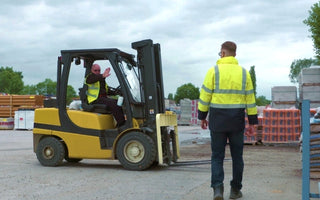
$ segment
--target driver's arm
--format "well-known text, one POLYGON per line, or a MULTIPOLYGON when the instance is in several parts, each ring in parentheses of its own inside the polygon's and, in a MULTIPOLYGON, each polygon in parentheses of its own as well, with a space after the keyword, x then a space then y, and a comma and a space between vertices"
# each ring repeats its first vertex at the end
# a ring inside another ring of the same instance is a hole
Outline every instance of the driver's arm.
POLYGON ((90 84, 95 83, 95 82, 104 80, 106 78, 103 78, 102 74, 95 74, 91 73, 87 76, 86 81, 86 83, 90 84))

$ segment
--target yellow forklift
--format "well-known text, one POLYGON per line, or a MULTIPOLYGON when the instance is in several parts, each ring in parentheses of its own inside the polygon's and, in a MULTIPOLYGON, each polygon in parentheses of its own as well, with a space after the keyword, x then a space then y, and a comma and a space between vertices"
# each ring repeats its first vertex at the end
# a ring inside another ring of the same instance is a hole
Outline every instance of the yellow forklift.
POLYGON ((136 61, 134 55, 124 52, 116 48, 92 49, 62 50, 57 62, 57 81, 56 106, 36 109, 34 120, 33 139, 34 151, 40 163, 45 166, 58 166, 65 160, 69 162, 78 162, 84 159, 117 159, 124 168, 131 170, 144 170, 159 164, 165 164, 169 165, 180 157, 176 115, 165 110, 160 44, 154 44, 152 40, 143 40, 132 43, 131 47, 137 51, 136 61), (106 60, 111 66, 117 80, 117 85, 108 88, 115 94, 114 98, 123 98, 122 108, 127 122, 121 128, 115 127, 116 123, 112 115, 103 104, 88 104, 86 95, 87 85, 83 84, 79 91, 81 102, 81 109, 75 110, 67 108, 67 89, 71 68, 82 66, 84 72, 82 79, 87 76, 93 63, 106 60))

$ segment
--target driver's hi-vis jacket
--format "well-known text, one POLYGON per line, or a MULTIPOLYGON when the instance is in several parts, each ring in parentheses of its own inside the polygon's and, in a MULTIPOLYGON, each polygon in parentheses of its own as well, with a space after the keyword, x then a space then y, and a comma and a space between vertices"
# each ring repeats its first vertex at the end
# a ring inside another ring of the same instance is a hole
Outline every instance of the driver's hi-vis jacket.
POLYGON ((210 110, 209 119, 209 129, 215 132, 236 131, 243 131, 245 127, 245 109, 247 112, 249 124, 258 124, 257 114, 257 110, 255 102, 255 97, 251 77, 247 70, 238 65, 238 62, 235 57, 229 56, 231 57, 224 57, 218 60, 216 66, 209 69, 207 73, 200 92, 200 97, 198 105, 198 118, 201 120, 206 119, 208 111, 210 110))
MULTIPOLYGON (((89 85, 88 86, 87 95, 87 100, 89 104, 93 102, 98 99, 101 92, 100 91, 100 81, 104 81, 105 83, 105 79, 100 75, 96 75, 92 73, 89 73, 85 79, 85 84, 89 85), (87 79, 89 75, 93 76, 97 76, 97 81, 93 83, 87 83, 87 79), (101 80, 98 80, 99 79, 101 80)), ((107 94, 108 90, 108 86, 106 82, 105 85, 105 90, 104 94, 107 94)))

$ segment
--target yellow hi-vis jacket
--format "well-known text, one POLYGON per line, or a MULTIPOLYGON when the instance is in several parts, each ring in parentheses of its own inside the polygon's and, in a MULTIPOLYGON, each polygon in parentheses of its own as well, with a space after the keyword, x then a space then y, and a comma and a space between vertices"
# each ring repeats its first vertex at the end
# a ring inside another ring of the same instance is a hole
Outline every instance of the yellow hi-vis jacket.
MULTIPOLYGON (((87 95, 87 99, 89 104, 98 99, 100 91, 100 81, 98 81, 94 83, 90 84, 86 82, 86 81, 85 79, 85 84, 89 85, 88 86, 87 95)), ((108 87, 106 82, 105 86, 106 90, 106 94, 108 91, 108 87)))
POLYGON ((239 130, 244 129, 245 112, 244 111, 246 108, 250 124, 257 124, 257 111, 253 87, 251 77, 247 70, 238 65, 238 62, 235 57, 229 56, 231 57, 224 57, 218 60, 216 66, 209 69, 207 73, 200 92, 200 97, 198 105, 199 114, 198 119, 205 119, 210 108, 210 113, 209 126, 210 130, 227 130, 229 126, 240 126, 240 128, 233 128, 239 130))

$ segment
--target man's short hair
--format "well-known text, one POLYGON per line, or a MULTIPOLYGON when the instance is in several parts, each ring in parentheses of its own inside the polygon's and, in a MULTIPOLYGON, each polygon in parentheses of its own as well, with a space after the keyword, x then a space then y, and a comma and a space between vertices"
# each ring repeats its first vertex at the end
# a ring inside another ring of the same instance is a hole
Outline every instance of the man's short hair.
POLYGON ((221 49, 224 49, 230 52, 231 53, 236 53, 236 49, 237 47, 235 43, 230 41, 228 41, 224 42, 221 46, 221 49))

